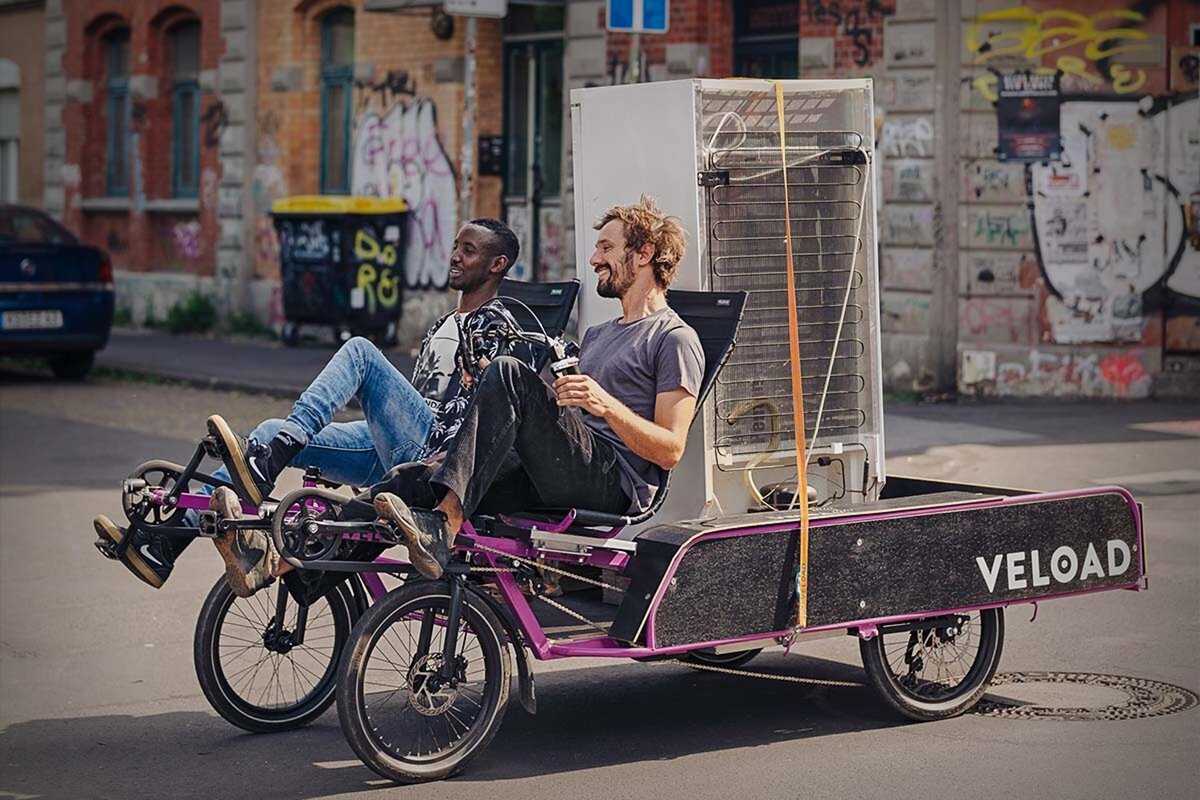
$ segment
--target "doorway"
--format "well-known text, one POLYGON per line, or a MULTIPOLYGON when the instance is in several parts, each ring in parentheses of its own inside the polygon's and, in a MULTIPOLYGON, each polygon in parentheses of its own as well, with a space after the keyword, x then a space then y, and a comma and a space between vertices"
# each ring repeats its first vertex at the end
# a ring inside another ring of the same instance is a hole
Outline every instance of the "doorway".
POLYGON ((521 254, 509 277, 523 280, 551 280, 561 277, 563 216, 562 201, 562 156, 564 115, 562 7, 544 6, 510 7, 505 44, 505 104, 504 137, 506 156, 503 203, 505 219, 517 235, 521 246, 521 254), (530 10, 528 15, 519 13, 524 9, 530 10))

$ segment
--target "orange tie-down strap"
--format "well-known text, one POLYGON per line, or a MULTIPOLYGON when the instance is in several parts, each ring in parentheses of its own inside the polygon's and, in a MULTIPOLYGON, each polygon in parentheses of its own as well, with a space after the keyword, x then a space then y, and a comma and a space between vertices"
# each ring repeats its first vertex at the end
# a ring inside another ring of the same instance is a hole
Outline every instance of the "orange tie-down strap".
POLYGON ((791 231, 783 86, 781 82, 774 82, 778 118, 784 204, 784 235, 787 270, 789 340, 793 402, 793 419, 795 430, 796 463, 798 480, 795 499, 800 504, 799 561, 796 581, 797 599, 797 615, 794 628, 801 629, 807 626, 808 560, 809 550, 809 510, 808 506, 806 440, 796 292, 791 231))

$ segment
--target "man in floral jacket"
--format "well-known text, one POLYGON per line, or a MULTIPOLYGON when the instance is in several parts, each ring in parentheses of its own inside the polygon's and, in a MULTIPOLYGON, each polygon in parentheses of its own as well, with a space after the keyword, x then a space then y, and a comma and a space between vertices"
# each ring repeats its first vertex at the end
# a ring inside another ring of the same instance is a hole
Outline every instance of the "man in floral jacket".
MULTIPOLYGON (((238 499, 257 507, 270 493, 285 466, 318 467, 326 480, 357 486, 374 485, 390 468, 403 463, 439 458, 456 434, 475 388, 460 364, 460 341, 484 330, 498 317, 518 327, 496 296, 502 279, 517 259, 520 244, 512 230, 499 220, 480 217, 459 229, 450 258, 449 288, 462 292, 456 309, 435 321, 424 337, 411 382, 370 341, 357 337, 346 342, 296 401, 288 418, 264 420, 247 438, 240 437, 219 414, 208 418, 208 428, 223 450, 224 467, 215 476, 231 480, 237 495, 217 489, 213 506, 226 515, 234 513, 238 499), (351 422, 333 422, 333 416, 356 397, 366 418, 351 422)), ((243 597, 270 580, 269 566, 247 570, 247 565, 268 563, 260 557, 271 549, 261 531, 241 531, 213 540, 226 563, 232 589, 243 597)), ((155 589, 162 586, 189 540, 138 530, 120 559, 132 573, 155 589)), ((484 362, 509 354, 532 366, 535 358, 527 344, 508 349, 496 338, 484 336, 473 350, 484 362)), ((93 524, 100 538, 119 544, 127 532, 101 514, 93 524)))

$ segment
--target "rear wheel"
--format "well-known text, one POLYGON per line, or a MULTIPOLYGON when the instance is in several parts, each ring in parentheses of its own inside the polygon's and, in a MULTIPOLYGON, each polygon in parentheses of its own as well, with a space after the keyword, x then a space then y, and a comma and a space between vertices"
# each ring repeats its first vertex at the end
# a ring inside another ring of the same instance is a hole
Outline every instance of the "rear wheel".
POLYGON ((69 381, 76 381, 84 379, 94 365, 95 351, 81 351, 56 354, 49 357, 49 365, 57 379, 69 381))
POLYGON ((1001 609, 988 609, 978 612, 949 615, 910 624, 880 625, 878 634, 871 639, 860 640, 860 654, 870 681, 892 707, 909 718, 920 721, 943 719, 959 715, 971 708, 984 694, 997 669, 1003 645, 1003 618, 1001 609))
POLYGON ((308 724, 321 715, 334 700, 338 665, 358 612, 352 589, 345 581, 308 607, 303 644, 294 644, 300 608, 280 582, 277 589, 266 589, 248 598, 236 598, 223 577, 213 586, 201 610, 194 640, 194 663, 201 688, 214 709, 231 724, 252 732, 267 733, 291 730, 308 724), (281 597, 285 607, 283 627, 275 626, 276 609, 281 597))
POLYGON ((368 767, 386 778, 403 783, 432 781, 453 775, 487 746, 499 728, 508 700, 512 665, 500 622, 489 608, 466 596, 457 642, 453 679, 442 683, 440 677, 450 601, 449 588, 445 582, 417 581, 398 588, 367 610, 354 630, 352 645, 341 666, 338 684, 338 707, 343 730, 353 749, 368 767))

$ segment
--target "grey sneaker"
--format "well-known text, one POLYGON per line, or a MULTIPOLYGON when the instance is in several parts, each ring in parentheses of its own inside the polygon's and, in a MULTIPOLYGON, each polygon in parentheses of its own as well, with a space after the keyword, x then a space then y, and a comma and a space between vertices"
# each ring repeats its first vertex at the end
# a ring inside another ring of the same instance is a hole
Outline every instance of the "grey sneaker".
POLYGON ((411 509, 397 494, 381 493, 374 498, 374 508, 382 519, 398 527, 405 537, 410 561, 420 574, 431 579, 440 578, 449 559, 451 536, 446 516, 442 512, 422 509, 411 509))
MULTIPOLYGON (((214 539, 214 543, 226 566, 226 579, 235 596, 246 598, 273 582, 279 558, 269 538, 264 532, 256 530, 227 531, 223 536, 214 539)), ((210 508, 224 519, 239 519, 242 515, 241 504, 235 492, 227 487, 219 487, 210 498, 210 508)))

